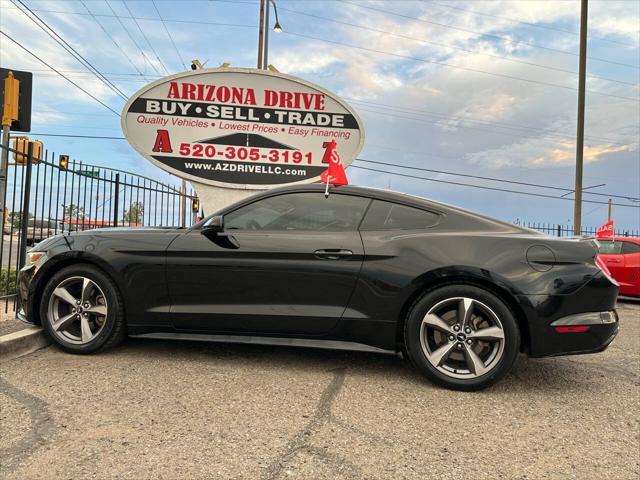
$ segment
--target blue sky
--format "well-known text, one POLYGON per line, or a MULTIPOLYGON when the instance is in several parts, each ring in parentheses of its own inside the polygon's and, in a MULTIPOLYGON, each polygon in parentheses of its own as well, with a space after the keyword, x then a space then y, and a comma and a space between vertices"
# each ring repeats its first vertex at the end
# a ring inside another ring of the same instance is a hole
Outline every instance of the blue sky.
MULTIPOLYGON (((310 80, 345 97, 363 118, 366 136, 363 159, 438 170, 572 188, 574 175, 577 93, 579 1, 314 1, 276 0, 284 33, 270 33, 270 62, 281 71, 310 80)), ((232 66, 253 67, 256 61, 258 1, 151 1, 91 0, 45 1, 21 0, 128 96, 166 72, 177 73, 195 57, 213 67, 228 61, 232 66)), ((640 197, 640 68, 640 1, 590 1, 584 186, 607 184, 590 191, 640 197)), ((7 40, 0 36, 0 66, 34 72, 33 132, 121 137, 119 117, 78 90, 7 40)), ((498 192, 351 168, 347 169, 351 183, 403 191, 454 204, 507 220, 571 223, 574 208, 571 201, 498 192)), ((118 112, 125 103, 43 32, 11 0, 0 0, 0 28, 118 112)), ((42 137, 48 148, 86 162, 125 169, 171 181, 168 175, 140 157, 125 141, 42 137)), ((442 180, 559 196, 563 192, 358 162, 352 165, 442 180)), ((614 206, 614 218, 620 227, 640 230, 640 209, 614 206)), ((583 225, 596 227, 606 219, 607 206, 585 203, 583 225)), ((589 200, 607 201, 607 197, 584 196, 589 200)))

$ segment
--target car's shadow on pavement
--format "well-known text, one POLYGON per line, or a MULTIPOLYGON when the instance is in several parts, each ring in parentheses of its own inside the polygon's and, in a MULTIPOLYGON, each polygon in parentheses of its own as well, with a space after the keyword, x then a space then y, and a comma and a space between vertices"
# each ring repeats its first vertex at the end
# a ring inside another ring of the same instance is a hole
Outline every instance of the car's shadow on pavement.
MULTIPOLYGON (((240 369, 257 368, 280 371, 283 377, 294 376, 297 372, 312 373, 325 373, 339 368, 346 369, 348 375, 358 375, 377 382, 400 382, 422 388, 440 388, 429 381, 405 359, 390 355, 362 352, 274 346, 143 339, 130 339, 123 345, 102 355, 121 355, 159 362, 187 361, 219 373, 240 369)), ((637 383, 634 373, 610 367, 608 371, 592 361, 581 361, 582 356, 532 359, 520 354, 510 374, 486 391, 497 392, 557 392, 568 391, 573 392, 607 390, 606 377, 615 374, 625 376, 637 383)))

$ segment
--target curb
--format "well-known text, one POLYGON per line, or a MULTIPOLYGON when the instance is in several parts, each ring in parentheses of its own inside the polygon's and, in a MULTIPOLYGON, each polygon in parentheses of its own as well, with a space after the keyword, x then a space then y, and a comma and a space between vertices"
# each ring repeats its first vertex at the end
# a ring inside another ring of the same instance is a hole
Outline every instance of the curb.
POLYGON ((4 361, 26 355, 49 345, 50 341, 45 332, 41 327, 32 326, 6 335, 0 336, 0 360, 4 361))

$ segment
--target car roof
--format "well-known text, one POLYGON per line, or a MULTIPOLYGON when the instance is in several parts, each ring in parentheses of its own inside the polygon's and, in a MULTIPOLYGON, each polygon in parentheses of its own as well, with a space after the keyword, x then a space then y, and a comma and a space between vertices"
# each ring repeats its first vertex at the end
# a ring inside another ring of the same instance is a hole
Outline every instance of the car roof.
MULTIPOLYGON (((345 186, 330 186, 329 193, 337 193, 357 195, 383 200, 411 204, 417 205, 438 210, 453 208, 459 211, 459 208, 429 200, 425 198, 399 192, 383 189, 351 185, 345 186)), ((310 184, 295 185, 277 188, 264 192, 266 196, 279 193, 308 192, 324 192, 326 188, 325 183, 314 183, 310 184)))
MULTIPOLYGON (((425 209, 442 214, 451 214, 464 217, 468 220, 472 219, 480 222, 492 224, 496 227, 502 228, 526 230, 530 233, 538 233, 489 216, 455 206, 404 193, 383 189, 351 185, 336 187, 331 185, 328 192, 363 196, 369 198, 398 203, 425 209)), ((271 189, 262 192, 221 209, 217 213, 225 213, 232 210, 241 204, 250 203, 258 199, 285 193, 304 192, 324 192, 326 188, 325 183, 313 183, 309 184, 300 184, 271 189)))

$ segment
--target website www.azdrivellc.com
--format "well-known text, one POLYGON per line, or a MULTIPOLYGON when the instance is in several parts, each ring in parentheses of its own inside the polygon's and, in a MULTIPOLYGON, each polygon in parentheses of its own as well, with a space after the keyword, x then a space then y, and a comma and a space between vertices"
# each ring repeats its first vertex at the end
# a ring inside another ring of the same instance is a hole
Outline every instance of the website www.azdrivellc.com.
POLYGON ((278 175, 285 175, 304 176, 308 173, 304 169, 284 168, 280 166, 255 164, 247 164, 219 162, 215 163, 185 162, 184 165, 187 170, 202 170, 228 172, 248 173, 278 175))

